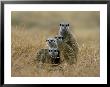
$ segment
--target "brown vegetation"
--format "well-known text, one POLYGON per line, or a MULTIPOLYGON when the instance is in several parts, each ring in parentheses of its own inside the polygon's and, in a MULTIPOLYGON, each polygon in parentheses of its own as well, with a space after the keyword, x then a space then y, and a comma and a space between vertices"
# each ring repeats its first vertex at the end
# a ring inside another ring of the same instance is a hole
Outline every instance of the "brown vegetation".
MULTIPOLYGON (((47 38, 52 36, 52 37, 56 35, 58 31, 58 27, 53 27, 51 26, 50 28, 45 26, 40 28, 35 26, 36 27, 27 27, 26 24, 27 21, 22 23, 25 23, 22 25, 15 23, 15 25, 12 21, 12 26, 11 43, 12 41, 11 48, 11 62, 12 60, 11 67, 11 76, 19 77, 26 76, 24 77, 29 77, 29 76, 33 77, 37 76, 38 77, 43 76, 54 77, 58 76, 56 77, 93 77, 100 76, 100 52, 100 42, 99 29, 99 25, 93 28, 93 27, 86 28, 84 27, 80 27, 76 28, 73 30, 71 30, 72 34, 75 34, 78 42, 79 44, 79 49, 78 60, 76 64, 69 65, 65 62, 63 62, 58 66, 52 66, 47 64, 43 66, 40 66, 35 59, 37 51, 42 48, 47 48, 45 41, 47 38)), ((70 24, 72 20, 66 15, 65 14, 66 19, 71 20, 70 22, 69 20, 70 24)), ((14 13, 16 13, 15 15, 13 12, 12 17, 16 16, 17 12, 14 13)), ((34 20, 35 23, 35 21, 32 16, 32 20, 30 17, 30 21, 34 20)), ((58 16, 60 21, 60 16, 56 15, 55 14, 56 18, 58 16)), ((14 19, 19 19, 19 15, 17 15, 18 17, 14 19)), ((22 21, 23 17, 20 16, 22 21)), ((25 15, 24 20, 26 17, 25 15)), ((55 25, 53 22, 52 23, 55 25)), ((42 17, 42 15, 40 16, 42 17)), ((43 18, 45 19, 45 17, 43 18)), ((56 26, 58 26, 57 24, 56 26)))

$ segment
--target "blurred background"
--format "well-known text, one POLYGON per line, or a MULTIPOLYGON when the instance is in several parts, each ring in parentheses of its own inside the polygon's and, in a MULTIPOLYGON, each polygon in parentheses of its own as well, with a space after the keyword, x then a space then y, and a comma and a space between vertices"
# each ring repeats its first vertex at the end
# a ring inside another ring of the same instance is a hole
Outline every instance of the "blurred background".
POLYGON ((65 21, 63 22, 67 22, 70 23, 70 27, 74 28, 73 27, 75 28, 73 29, 91 29, 99 27, 100 21, 100 12, 96 11, 84 11, 80 12, 82 11, 78 12, 80 11, 70 12, 72 11, 68 12, 70 11, 66 12, 67 11, 63 12, 65 11, 55 12, 56 11, 46 12, 48 11, 44 12, 46 11, 40 12, 42 11, 32 12, 34 11, 30 12, 25 12, 16 11, 12 12, 12 25, 13 27, 18 26, 25 27, 27 29, 37 28, 38 29, 49 29, 56 28, 56 30, 59 25, 59 23, 65 21))

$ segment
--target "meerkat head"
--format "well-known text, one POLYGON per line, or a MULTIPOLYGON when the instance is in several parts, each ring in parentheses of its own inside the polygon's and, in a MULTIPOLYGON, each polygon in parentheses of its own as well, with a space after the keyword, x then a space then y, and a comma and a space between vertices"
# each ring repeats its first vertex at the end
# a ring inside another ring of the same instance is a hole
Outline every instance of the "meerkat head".
POLYGON ((60 23, 59 27, 60 25, 60 32, 59 30, 60 35, 62 35, 63 36, 67 31, 68 33, 69 25, 68 23, 60 23))
POLYGON ((49 54, 52 58, 56 58, 59 57, 59 50, 56 48, 49 48, 49 54))
POLYGON ((61 43, 63 42, 63 36, 58 35, 54 37, 59 45, 61 43))
POLYGON ((57 42, 55 38, 48 38, 46 41, 48 47, 52 48, 56 48, 57 46, 57 42))

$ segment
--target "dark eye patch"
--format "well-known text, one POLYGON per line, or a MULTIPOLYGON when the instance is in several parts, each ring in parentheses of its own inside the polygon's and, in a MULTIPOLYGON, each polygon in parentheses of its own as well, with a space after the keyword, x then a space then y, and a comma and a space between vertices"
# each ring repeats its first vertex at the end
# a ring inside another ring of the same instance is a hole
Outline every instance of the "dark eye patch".
POLYGON ((50 40, 53 42, 55 42, 55 40, 50 40))
POLYGON ((58 52, 58 50, 55 50, 55 52, 58 52))
POLYGON ((58 52, 58 50, 55 50, 55 52, 58 52))
POLYGON ((61 24, 60 25, 61 27, 61 24))
POLYGON ((69 24, 68 25, 69 27, 69 24))
POLYGON ((63 23, 62 26, 64 26, 63 23))
POLYGON ((49 50, 49 52, 52 52, 52 50, 49 50))
POLYGON ((61 37, 57 37, 60 39, 61 39, 61 37))
POLYGON ((58 37, 59 39, 63 39, 63 37, 58 37))

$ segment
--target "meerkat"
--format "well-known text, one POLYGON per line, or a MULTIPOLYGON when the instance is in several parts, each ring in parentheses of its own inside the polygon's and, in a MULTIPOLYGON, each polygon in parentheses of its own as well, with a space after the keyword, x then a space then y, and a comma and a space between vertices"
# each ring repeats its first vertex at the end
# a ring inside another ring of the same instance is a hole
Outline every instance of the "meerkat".
POLYGON ((61 44, 62 46, 63 40, 63 36, 57 35, 54 37, 57 43, 58 48, 60 48, 61 44))
POLYGON ((58 46, 57 40, 53 37, 54 38, 49 38, 46 40, 47 44, 47 45, 49 48, 50 49, 51 49, 49 53, 50 53, 50 54, 53 59, 52 58, 53 62, 58 63, 60 63, 60 52, 58 46), (56 54, 55 55, 55 53, 56 53, 56 54), (52 57, 52 55, 53 55, 53 56, 52 57), (55 56, 56 56, 56 57, 55 58, 55 56))
POLYGON ((69 64, 73 64, 75 60, 73 59, 75 58, 74 51, 67 43, 63 42, 63 37, 59 35, 55 36, 56 41, 57 39, 58 48, 60 52, 60 57, 63 62, 64 60, 68 62, 69 64))
POLYGON ((48 38, 46 41, 48 47, 51 48, 58 48, 58 46, 57 42, 55 38, 48 38))
POLYGON ((51 47, 55 46, 53 47, 57 47, 57 48, 60 52, 60 61, 64 61, 65 60, 70 64, 71 64, 76 60, 71 60, 74 58, 75 58, 74 50, 66 43, 63 42, 63 37, 60 35, 56 35, 55 37, 50 39, 50 38, 47 40, 48 46, 53 46, 51 47), (56 45, 57 45, 58 46, 56 46, 56 45))
POLYGON ((60 51, 56 48, 51 48, 47 49, 42 49, 38 51, 40 52, 38 52, 36 57, 38 62, 45 63, 58 64, 60 63, 60 51))
POLYGON ((78 55, 78 51, 79 49, 78 49, 78 44, 74 36, 71 34, 71 32, 69 31, 69 24, 68 23, 62 23, 60 24, 59 35, 63 37, 63 45, 62 46, 63 46, 63 51, 64 53, 63 53, 66 59, 66 57, 69 58, 71 60, 73 59, 74 61, 77 61, 77 55, 78 55), (66 49, 68 49, 67 51, 66 49), (67 55, 69 56, 67 57, 67 55), (69 53, 67 54, 67 53, 69 53), (71 55, 73 55, 71 56, 71 55), (64 45, 65 45, 65 46, 64 45), (70 49, 70 50, 69 49, 70 49), (69 57, 70 56, 70 57, 69 57), (75 60, 74 59, 75 59, 75 60))
MULTIPOLYGON (((37 54, 36 59, 37 57, 37 61, 44 63, 52 63, 57 60, 58 61, 59 59, 60 61, 60 55, 59 57, 60 53, 59 55, 60 52, 59 52, 57 44, 55 39, 53 38, 48 38, 46 41, 48 48, 49 49, 40 49, 37 54)), ((59 62, 55 62, 57 63, 59 62)))
POLYGON ((58 48, 52 48, 50 49, 49 50, 49 55, 51 56, 52 60, 52 64, 59 64, 60 62, 60 50, 59 52, 58 48))

